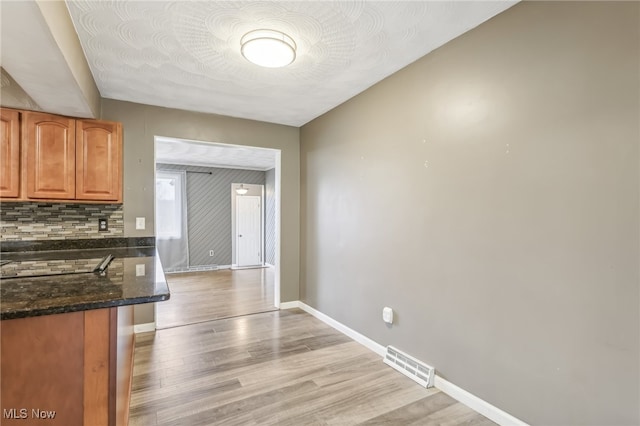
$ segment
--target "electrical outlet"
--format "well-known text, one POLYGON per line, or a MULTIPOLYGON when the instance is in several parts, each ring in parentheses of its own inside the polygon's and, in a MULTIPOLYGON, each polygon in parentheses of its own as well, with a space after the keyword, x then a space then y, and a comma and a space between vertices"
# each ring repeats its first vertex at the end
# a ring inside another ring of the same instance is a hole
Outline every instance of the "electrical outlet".
POLYGON ((98 221, 98 231, 100 232, 104 232, 108 231, 108 219, 106 218, 99 218, 98 221))
POLYGON ((145 217, 136 217, 136 229, 139 230, 144 230, 145 228, 145 217))
POLYGON ((214 250, 210 250, 209 252, 209 256, 212 256, 210 257, 214 256, 214 250))
POLYGON ((384 307, 383 310, 383 320, 385 323, 392 324, 393 322, 393 312, 392 308, 388 307, 384 307))
POLYGON ((136 276, 145 276, 145 264, 136 264, 136 276))

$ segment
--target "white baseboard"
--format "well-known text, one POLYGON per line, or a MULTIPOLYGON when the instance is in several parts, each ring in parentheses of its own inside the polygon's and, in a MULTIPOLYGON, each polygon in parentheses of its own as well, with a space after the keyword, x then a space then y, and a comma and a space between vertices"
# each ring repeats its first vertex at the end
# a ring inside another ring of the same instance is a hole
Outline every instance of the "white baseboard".
POLYGON ((470 393, 439 376, 436 374, 434 383, 436 388, 447 394, 498 424, 506 426, 526 426, 528 425, 524 422, 470 393))
POLYGON ((139 333, 155 331, 156 330, 156 326, 155 322, 150 322, 152 323, 147 323, 134 325, 134 333, 139 333))
MULTIPOLYGON (((472 394, 437 375, 436 371, 435 382, 435 387, 479 413, 500 425, 505 426, 527 426, 526 423, 472 394)), ((353 339, 384 358, 386 351, 386 347, 374 341, 317 310, 300 301, 293 301, 291 302, 285 302, 280 304, 280 309, 286 309, 299 308, 353 339)))
POLYGON ((204 272, 221 270, 226 269, 231 269, 232 265, 205 265, 201 266, 194 266, 171 270, 166 271, 163 273, 168 274, 186 273, 195 272, 204 272))
POLYGON ((280 302, 279 307, 279 309, 288 309, 299 308, 301 302, 297 301, 291 301, 287 302, 280 302))
POLYGON ((230 265, 230 269, 235 270, 255 269, 261 269, 268 268, 268 266, 266 265, 262 265, 244 266, 230 265))
POLYGON ((379 355, 383 358, 386 351, 385 347, 370 339, 319 311, 300 301, 298 307, 332 327, 346 335, 379 355))

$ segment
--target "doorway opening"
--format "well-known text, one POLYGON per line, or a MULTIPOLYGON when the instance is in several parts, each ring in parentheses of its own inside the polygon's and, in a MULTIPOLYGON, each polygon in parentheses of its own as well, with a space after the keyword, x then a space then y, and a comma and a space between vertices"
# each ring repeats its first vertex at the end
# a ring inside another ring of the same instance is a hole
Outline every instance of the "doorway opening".
POLYGON ((188 140, 155 136, 156 185, 155 190, 156 245, 172 293, 171 300, 155 305, 156 328, 165 328, 279 309, 280 302, 280 150, 265 148, 188 140))

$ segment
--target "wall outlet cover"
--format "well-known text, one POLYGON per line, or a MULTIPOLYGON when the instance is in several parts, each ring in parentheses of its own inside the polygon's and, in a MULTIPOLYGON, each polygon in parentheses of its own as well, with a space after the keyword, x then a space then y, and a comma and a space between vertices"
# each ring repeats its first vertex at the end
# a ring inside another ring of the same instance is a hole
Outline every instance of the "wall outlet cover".
POLYGON ((393 322, 393 310, 389 307, 385 307, 383 310, 383 320, 385 323, 392 324, 393 322))
POLYGON ((145 228, 145 217, 136 217, 136 229, 139 230, 144 230, 145 228))
POLYGON ((144 276, 145 274, 145 265, 143 264, 136 264, 136 276, 144 276))
POLYGON ((99 218, 98 221, 98 231, 100 232, 104 232, 108 231, 108 219, 106 218, 99 218))

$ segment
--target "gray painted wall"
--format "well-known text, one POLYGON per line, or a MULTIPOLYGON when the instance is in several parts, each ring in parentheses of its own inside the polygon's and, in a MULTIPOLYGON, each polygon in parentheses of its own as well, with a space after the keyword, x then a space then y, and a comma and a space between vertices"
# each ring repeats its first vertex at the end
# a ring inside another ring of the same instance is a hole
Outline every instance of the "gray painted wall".
POLYGON ((232 228, 231 183, 240 183, 265 185, 265 172, 261 171, 200 167, 179 165, 157 164, 157 170, 174 170, 187 171, 186 191, 187 195, 188 240, 189 254, 189 266, 220 265, 232 265, 232 228), (191 172, 211 172, 211 175, 198 173, 188 173, 191 172), (214 250, 214 257, 209 256, 209 250, 214 250))
POLYGON ((276 203, 275 180, 275 169, 272 169, 265 172, 265 262, 271 265, 275 265, 275 255, 276 243, 275 239, 276 233, 276 203))
POLYGON ((301 128, 302 240, 301 294, 306 303, 383 345, 392 344, 433 365, 444 378, 531 424, 640 424, 639 408, 639 120, 639 2, 522 2, 301 128), (395 309, 397 321, 387 328, 380 317, 384 305, 395 309))
MULTIPOLYGON (((126 237, 143 236, 152 236, 154 231, 154 135, 194 140, 279 149, 281 153, 281 217, 282 225, 280 238, 281 256, 280 268, 281 280, 281 301, 299 300, 299 264, 300 205, 299 192, 300 173, 299 128, 209 114, 157 107, 108 99, 102 99, 102 119, 123 122, 124 156, 124 232, 126 237), (146 230, 135 230, 135 217, 146 217, 146 230)), ((136 325, 154 321, 153 305, 136 305, 135 314, 136 325)))

